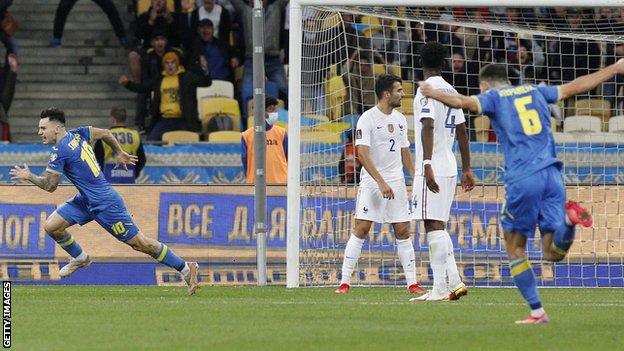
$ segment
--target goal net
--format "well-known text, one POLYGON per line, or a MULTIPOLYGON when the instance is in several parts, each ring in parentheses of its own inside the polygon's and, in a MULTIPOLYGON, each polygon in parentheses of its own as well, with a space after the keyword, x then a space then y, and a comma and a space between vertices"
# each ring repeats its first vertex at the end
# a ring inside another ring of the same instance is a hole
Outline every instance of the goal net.
MULTIPOLYGON (((288 286, 336 285, 339 281, 344 249, 353 227, 358 165, 352 140, 354 128, 360 114, 376 104, 374 88, 375 77, 385 72, 401 76, 406 95, 399 110, 407 116, 413 151, 414 136, 413 101, 418 81, 424 79, 418 50, 427 41, 439 41, 448 48, 449 58, 443 77, 464 95, 479 94, 478 72, 483 65, 493 62, 506 64, 512 84, 561 84, 610 64, 624 56, 624 12, 617 8, 440 8, 349 6, 301 6, 300 21, 291 22, 291 31, 302 32, 300 37, 291 36, 290 67, 290 163, 288 222, 288 286)), ((595 220, 592 228, 577 229, 576 240, 566 260, 557 264, 541 261, 539 229, 528 244, 528 253, 541 286, 624 286, 623 194, 624 168, 624 124, 622 114, 624 77, 619 76, 588 93, 550 106, 558 156, 565 162, 564 177, 569 198, 579 201, 591 209, 595 220)), ((456 260, 464 282, 469 285, 488 286, 512 285, 505 251, 499 214, 504 198, 502 153, 486 116, 466 115, 470 133, 472 166, 479 184, 470 194, 458 188, 447 228, 454 243, 456 260)), ((390 224, 375 224, 366 241, 352 281, 356 285, 404 285, 404 275, 396 253, 395 241, 390 224)), ((426 237, 422 223, 411 222, 410 230, 416 252, 418 281, 426 285, 432 282, 426 237)), ((411 179, 407 177, 408 189, 411 194, 411 179)))

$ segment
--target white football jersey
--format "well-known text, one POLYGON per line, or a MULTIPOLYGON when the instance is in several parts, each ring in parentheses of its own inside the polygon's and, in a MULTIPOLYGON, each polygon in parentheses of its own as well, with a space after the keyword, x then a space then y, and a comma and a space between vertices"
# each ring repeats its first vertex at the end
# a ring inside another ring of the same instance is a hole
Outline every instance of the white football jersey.
MULTIPOLYGON (((422 95, 419 88, 416 93, 414 101, 415 156, 415 175, 423 175, 424 169, 422 164, 423 160, 422 131, 422 126, 421 119, 426 118, 432 118, 434 121, 432 163, 433 172, 437 176, 457 176, 457 162, 453 151, 453 147, 455 140, 455 129, 458 124, 465 123, 465 117, 462 109, 453 109, 436 100, 427 98, 422 95)), ((435 89, 440 89, 452 93, 458 93, 455 89, 440 76, 434 76, 425 80, 435 89)))
MULTIPOLYGON (((375 106, 362 114, 357 123, 355 145, 365 145, 370 147, 370 156, 373 164, 386 183, 397 181, 405 181, 404 177, 401 153, 401 148, 408 148, 410 144, 407 136, 408 128, 406 117, 401 113, 394 109, 390 115, 385 114, 375 106)), ((377 187, 377 183, 364 168, 362 168, 360 180, 360 186, 365 187, 377 187)))

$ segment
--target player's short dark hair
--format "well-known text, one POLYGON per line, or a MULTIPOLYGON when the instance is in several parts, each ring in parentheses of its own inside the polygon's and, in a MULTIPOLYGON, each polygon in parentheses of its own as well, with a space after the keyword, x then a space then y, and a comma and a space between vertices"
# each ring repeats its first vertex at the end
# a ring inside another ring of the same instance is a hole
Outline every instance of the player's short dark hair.
POLYGON ((55 107, 49 107, 41 112, 40 118, 42 119, 47 118, 51 121, 56 121, 64 125, 66 123, 65 114, 63 111, 55 107))
POLYGON ((265 108, 267 108, 271 106, 277 106, 279 103, 278 99, 273 96, 266 96, 265 99, 265 108))
POLYGON ((377 98, 381 99, 384 92, 391 92, 395 82, 402 83, 402 79, 394 74, 383 74, 378 76, 375 83, 375 91, 377 98))
POLYGON ((127 114, 125 108, 116 106, 111 109, 110 114, 116 121, 121 122, 126 122, 127 116, 127 114))
POLYGON ((508 76, 507 69, 505 65, 499 64, 488 64, 481 69, 479 76, 480 81, 503 82, 508 82, 508 76))
POLYGON ((445 46, 440 43, 435 41, 431 41, 424 44, 421 49, 420 54, 423 68, 430 69, 442 69, 448 54, 445 46))

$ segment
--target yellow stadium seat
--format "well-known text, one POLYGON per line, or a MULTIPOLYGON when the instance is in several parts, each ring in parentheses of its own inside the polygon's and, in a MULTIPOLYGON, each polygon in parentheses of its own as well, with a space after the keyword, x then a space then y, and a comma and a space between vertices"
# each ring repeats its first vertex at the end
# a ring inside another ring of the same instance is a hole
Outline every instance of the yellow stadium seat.
POLYGON ((328 109, 329 118, 333 120, 343 117, 343 105, 347 97, 347 90, 345 85, 341 76, 334 76, 327 80, 326 85, 326 101, 328 109))
POLYGON ((341 135, 337 133, 318 131, 302 131, 301 136, 301 141, 304 142, 327 143, 341 143, 341 135))
POLYGON ((608 129, 608 121, 611 116, 611 104, 608 100, 600 99, 583 99, 575 102, 574 107, 574 115, 586 115, 593 116, 601 118, 602 123, 601 126, 602 131, 606 132, 608 129))
POLYGON ((339 122, 331 122, 329 123, 323 123, 319 125, 313 127, 314 131, 319 131, 332 133, 337 134, 339 134, 348 129, 351 127, 351 123, 339 122))
POLYGON ((323 22, 323 28, 325 29, 329 29, 339 25, 342 21, 341 16, 337 13, 335 13, 325 18, 323 22))
POLYGON ((208 134, 208 142, 215 143, 240 143, 242 133, 235 131, 216 131, 208 134))
POLYGON ((165 146, 172 146, 176 143, 190 143, 199 142, 199 136, 197 133, 188 131, 171 131, 163 134, 162 136, 162 140, 165 146))
POLYGON ((381 31, 381 23, 379 17, 371 16, 362 16, 360 20, 360 23, 368 26, 366 29, 362 30, 362 34, 366 37, 370 37, 375 34, 381 31))
POLYGON ((201 100, 201 113, 200 118, 204 127, 207 125, 211 118, 217 115, 226 115, 232 118, 234 130, 240 131, 240 121, 241 115, 239 106, 237 100, 229 98, 215 97, 209 97, 201 100))
POLYGON ((405 95, 409 97, 413 97, 414 95, 414 85, 412 82, 404 81, 403 81, 402 85, 405 95))
POLYGON ((378 76, 386 73, 386 65, 384 64, 374 64, 374 72, 375 76, 378 76))
MULTIPOLYGON (((138 16, 148 11, 151 6, 152 0, 137 0, 137 5, 136 12, 137 16, 138 16)), ((174 0, 167 0, 167 8, 170 12, 174 12, 175 8, 175 5, 174 0)))
MULTIPOLYGON (((231 82, 227 81, 217 80, 213 80, 211 85, 208 87, 197 87, 196 92, 196 97, 198 102, 207 97, 221 97, 234 98, 234 86, 231 82)), ((202 103, 197 103, 199 116, 202 116, 202 103)))
POLYGON ((386 70, 387 73, 393 74, 399 77, 401 77, 401 67, 397 65, 387 65, 386 70))
POLYGON ((414 114, 413 109, 413 104, 414 98, 412 97, 403 97, 401 101, 401 105, 397 110, 401 112, 405 115, 412 115, 414 114))
POLYGON ((486 116, 477 116, 474 120, 474 121, 476 136, 477 141, 482 142, 487 142, 489 138, 490 122, 489 118, 486 116))

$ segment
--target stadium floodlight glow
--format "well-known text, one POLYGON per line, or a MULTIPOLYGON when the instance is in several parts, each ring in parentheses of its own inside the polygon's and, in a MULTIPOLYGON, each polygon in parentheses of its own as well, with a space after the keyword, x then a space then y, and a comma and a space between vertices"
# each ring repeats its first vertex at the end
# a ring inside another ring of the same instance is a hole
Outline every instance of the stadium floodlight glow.
MULTIPOLYGON (((431 23, 441 26, 431 30, 444 35, 453 35, 450 29, 439 29, 451 26, 467 28, 463 38, 485 31, 514 32, 519 39, 535 36, 546 42, 551 38, 577 41, 592 40, 602 44, 624 42, 624 24, 622 20, 605 25, 585 21, 579 30, 563 30, 556 26, 553 18, 525 18, 521 13, 517 23, 507 23, 499 18, 444 18, 425 12, 417 12, 415 7, 447 7, 450 2, 439 0, 399 1, 384 0, 290 0, 289 62, 289 85, 287 239, 287 286, 334 284, 334 275, 340 267, 342 249, 341 240, 350 233, 350 212, 356 188, 353 184, 339 184, 334 168, 343 145, 330 142, 343 132, 340 123, 347 123, 345 110, 366 101, 362 71, 354 74, 350 55, 360 47, 351 47, 350 41, 372 41, 375 34, 356 32, 357 38, 347 37, 343 18, 343 13, 366 17, 371 23, 365 23, 383 34, 402 28, 406 37, 396 37, 397 46, 382 52, 386 62, 381 69, 391 71, 393 65, 413 83, 415 67, 402 61, 405 56, 414 56, 416 52, 402 52, 420 39, 410 37, 420 28, 418 23, 431 23), (346 100, 328 84, 332 76, 340 77, 346 83, 346 100), (351 96, 354 85, 359 84, 358 96, 351 96), (317 115, 330 115, 328 122, 317 115), (321 228, 333 227, 320 234, 321 228), (343 38, 336 41, 336 33, 343 38)), ((612 256, 609 252, 609 242, 616 240, 616 246, 624 247, 621 239, 608 232, 613 225, 620 229, 620 222, 609 222, 612 214, 606 210, 610 201, 608 183, 603 179, 589 190, 589 198, 581 201, 598 201, 597 207, 603 211, 606 223, 602 227, 580 232, 579 237, 596 238, 581 247, 609 263, 613 260, 622 263, 622 255, 612 256), (593 191, 603 191, 599 197, 593 191)), ((615 8, 624 6, 624 0, 602 0, 591 2, 576 0, 491 0, 459 0, 452 5, 465 8, 520 7, 615 8)), ((501 268, 500 242, 495 246, 487 246, 481 251, 459 249, 458 264, 470 264, 492 276, 491 285, 498 285, 495 269, 501 268)), ((380 235, 370 235, 381 240, 368 248, 371 259, 366 259, 364 252, 360 264, 368 274, 380 268, 375 274, 394 275, 394 253, 383 255, 392 248, 385 240, 382 226, 380 235)), ((488 208, 486 200, 502 201, 502 183, 493 178, 490 188, 481 187, 481 200, 466 196, 461 198, 488 213, 481 218, 485 238, 490 239, 487 232, 498 225, 490 214, 497 212, 497 208, 488 208)), ((583 173, 586 168, 579 157, 579 148, 563 146, 559 152, 570 156, 566 165, 579 179, 568 179, 568 183, 581 184, 592 175, 583 173)), ((530 63, 533 69, 564 75, 572 68, 548 60, 545 47, 543 52, 532 52, 546 61, 530 63)), ((473 168, 481 167, 482 180, 492 175, 486 172, 486 158, 495 159, 496 146, 491 144, 483 147, 494 150, 494 154, 478 153, 473 160, 473 168)), ((593 136, 592 142, 610 142, 609 136, 600 133, 593 136)), ((589 257, 578 254, 571 259, 582 266, 589 257)), ((604 56, 590 51, 586 54, 589 59, 604 60, 604 56)), ((465 229, 458 214, 455 224, 457 233, 465 229)), ((526 77, 526 66, 518 65, 520 77, 526 77)), ((586 188, 579 186, 571 191, 585 195, 586 188)), ((360 67, 360 54, 352 58, 353 63, 360 67)), ((480 243, 483 238, 472 236, 467 239, 480 243)), ((600 160, 610 160, 611 156, 605 152, 600 160)), ((464 44, 471 49, 480 49, 476 44, 464 44)), ((571 111, 571 106, 565 105, 564 112, 571 111)), ((606 176, 606 170, 599 176, 606 176)))

